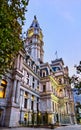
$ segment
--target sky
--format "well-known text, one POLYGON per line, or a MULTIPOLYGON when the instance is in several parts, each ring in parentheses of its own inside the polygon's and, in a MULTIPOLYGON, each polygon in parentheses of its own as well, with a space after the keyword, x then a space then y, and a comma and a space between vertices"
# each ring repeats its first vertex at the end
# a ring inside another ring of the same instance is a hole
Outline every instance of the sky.
POLYGON ((25 16, 26 17, 25 24, 23 28, 24 31, 28 31, 27 30, 30 26, 34 18, 34 15, 36 15, 37 19, 42 30, 42 32, 44 36, 43 40, 44 42, 44 62, 48 62, 51 63, 51 61, 56 59, 55 51, 56 52, 57 50, 58 58, 63 58, 63 59, 65 66, 68 66, 69 70, 69 75, 72 76, 76 71, 74 67, 75 64, 78 65, 80 60, 81 60, 81 0, 29 0, 29 4, 27 8, 28 11, 27 12, 25 16))

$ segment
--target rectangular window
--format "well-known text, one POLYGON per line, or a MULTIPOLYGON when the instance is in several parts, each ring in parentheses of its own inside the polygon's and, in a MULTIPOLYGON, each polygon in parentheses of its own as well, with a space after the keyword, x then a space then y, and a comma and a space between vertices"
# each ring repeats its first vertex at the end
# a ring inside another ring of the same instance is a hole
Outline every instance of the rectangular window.
POLYGON ((28 92, 25 91, 24 97, 27 98, 28 98, 28 92))
POLYGON ((43 77, 45 77, 46 76, 44 71, 43 73, 43 77))
POLYGON ((28 96, 28 92, 25 91, 24 96, 24 108, 27 108, 27 104, 28 96))
POLYGON ((43 85, 43 92, 46 92, 46 85, 43 85))
POLYGON ((37 79, 37 90, 39 90, 39 81, 37 79))
POLYGON ((33 106, 34 102, 32 100, 31 102, 31 110, 33 110, 33 106))
POLYGON ((32 87, 34 88, 34 83, 32 83, 32 87))
POLYGON ((6 90, 7 84, 6 80, 2 79, 0 87, 0 98, 5 98, 6 90))
POLYGON ((25 97, 24 102, 24 108, 27 108, 27 99, 25 97))
POLYGON ((35 80, 33 76, 33 82, 35 80))
POLYGON ((33 77, 32 87, 34 88, 35 84, 35 78, 33 77))
POLYGON ((34 65, 33 69, 35 73, 36 71, 36 67, 34 65))
POLYGON ((39 111, 39 98, 37 98, 37 111, 39 111))
POLYGON ((37 84, 39 87, 39 80, 37 80, 37 84))

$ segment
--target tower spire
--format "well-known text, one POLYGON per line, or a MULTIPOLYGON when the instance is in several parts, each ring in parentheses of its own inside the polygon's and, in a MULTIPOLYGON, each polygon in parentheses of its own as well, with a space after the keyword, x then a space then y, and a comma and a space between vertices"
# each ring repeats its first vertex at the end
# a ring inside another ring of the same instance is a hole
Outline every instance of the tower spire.
POLYGON ((36 28, 41 29, 38 22, 36 15, 34 15, 34 19, 30 27, 31 28, 36 28))
POLYGON ((26 51, 34 60, 37 64, 43 63, 44 52, 43 47, 44 44, 43 39, 42 29, 40 27, 38 21, 36 17, 36 15, 34 15, 34 18, 31 25, 27 31, 27 37, 26 41, 25 46, 24 46, 26 51))

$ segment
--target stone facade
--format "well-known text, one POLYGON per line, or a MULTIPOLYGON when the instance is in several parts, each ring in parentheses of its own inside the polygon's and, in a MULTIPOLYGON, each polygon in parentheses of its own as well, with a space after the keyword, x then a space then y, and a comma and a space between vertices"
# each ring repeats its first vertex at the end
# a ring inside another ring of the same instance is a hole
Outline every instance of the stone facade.
POLYGON ((46 125, 58 123, 61 124, 71 124, 76 123, 73 98, 70 83, 69 85, 68 71, 68 67, 64 67, 64 64, 62 58, 61 59, 57 59, 51 62, 51 64, 47 63, 44 63, 43 59, 44 55, 43 44, 44 46, 43 38, 42 29, 41 29, 37 20, 36 15, 30 27, 27 32, 27 36, 26 41, 24 45, 24 48, 20 51, 16 58, 14 62, 14 69, 3 76, 2 77, 0 89, 0 125, 3 126, 14 127, 22 125, 20 124, 31 125, 46 125), (2 87, 5 88, 3 92, 2 87))

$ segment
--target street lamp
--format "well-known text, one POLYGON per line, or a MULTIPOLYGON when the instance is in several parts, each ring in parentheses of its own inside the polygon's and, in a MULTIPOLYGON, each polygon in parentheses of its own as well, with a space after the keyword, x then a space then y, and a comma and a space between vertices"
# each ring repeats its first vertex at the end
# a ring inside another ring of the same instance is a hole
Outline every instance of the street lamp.
POLYGON ((29 121, 30 109, 28 111, 28 127, 30 123, 29 121))
POLYGON ((23 96, 24 95, 20 94, 20 125, 22 123, 21 118, 22 120, 22 106, 23 100, 23 96))

